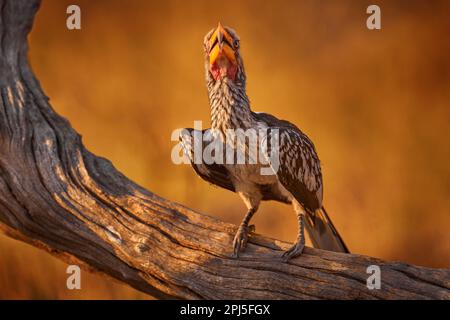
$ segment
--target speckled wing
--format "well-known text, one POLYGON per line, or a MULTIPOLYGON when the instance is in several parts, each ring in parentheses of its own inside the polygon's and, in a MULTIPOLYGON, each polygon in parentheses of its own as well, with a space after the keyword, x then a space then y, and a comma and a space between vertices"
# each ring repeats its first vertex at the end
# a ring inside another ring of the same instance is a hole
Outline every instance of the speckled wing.
POLYGON ((317 248, 339 252, 349 252, 348 248, 332 222, 328 214, 322 205, 323 193, 323 187, 320 163, 312 141, 296 127, 292 124, 286 121, 280 120, 268 114, 256 114, 257 118, 268 125, 269 129, 267 139, 267 150, 270 152, 273 147, 271 139, 274 135, 278 138, 279 146, 279 162, 278 171, 272 162, 271 167, 275 170, 279 181, 303 207, 306 211, 306 216, 305 225, 312 243, 317 248))
MULTIPOLYGON (((229 190, 234 192, 235 190, 234 186, 231 180, 228 172, 224 165, 218 164, 216 163, 208 164, 203 161, 203 158, 200 159, 199 163, 195 163, 194 148, 194 139, 199 138, 199 139, 204 135, 209 134, 209 129, 201 131, 195 130, 191 128, 186 128, 181 132, 180 137, 180 141, 182 145, 183 151, 190 161, 191 165, 196 173, 204 180, 212 184, 229 190), (193 134, 197 131, 198 135, 193 134)), ((201 151, 203 151, 205 147, 205 143, 202 139, 200 142, 202 144, 201 151)))
POLYGON ((295 126, 287 121, 280 120, 268 114, 263 113, 259 113, 254 116, 269 126, 267 137, 264 141, 266 145, 261 147, 267 150, 267 155, 270 155, 275 149, 279 149, 279 164, 271 163, 272 168, 274 169, 280 182, 305 209, 313 213, 322 207, 323 189, 320 162, 313 144, 311 140, 295 126), (273 142, 278 140, 278 148, 276 143, 273 142))

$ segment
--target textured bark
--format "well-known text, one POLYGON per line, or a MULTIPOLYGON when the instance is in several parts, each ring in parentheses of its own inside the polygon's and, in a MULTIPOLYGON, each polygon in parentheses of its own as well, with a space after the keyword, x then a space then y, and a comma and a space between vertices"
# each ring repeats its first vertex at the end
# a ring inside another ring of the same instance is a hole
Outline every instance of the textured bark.
POLYGON ((118 172, 108 160, 94 155, 85 149, 78 134, 73 130, 68 121, 55 113, 30 69, 27 59, 27 37, 40 2, 33 0, 0 0, 0 229, 10 236, 25 241, 67 261, 75 262, 92 271, 100 272, 159 298, 256 299, 365 299, 426 298, 449 299, 450 270, 424 268, 395 262, 386 262, 366 256, 341 254, 306 248, 304 255, 287 263, 281 262, 280 255, 289 244, 252 234, 247 251, 238 259, 231 259, 232 241, 236 227, 157 196, 134 183, 118 172), (366 268, 373 264, 381 266, 382 290, 369 290, 366 286, 366 268))

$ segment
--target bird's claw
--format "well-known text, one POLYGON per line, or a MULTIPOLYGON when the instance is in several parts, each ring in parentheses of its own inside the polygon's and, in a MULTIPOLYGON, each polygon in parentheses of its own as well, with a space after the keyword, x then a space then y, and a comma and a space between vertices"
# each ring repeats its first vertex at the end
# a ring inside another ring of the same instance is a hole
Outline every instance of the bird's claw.
POLYGON ((285 252, 283 253, 282 258, 285 262, 287 262, 291 259, 293 258, 301 255, 304 249, 305 245, 305 243, 300 241, 295 244, 289 249, 285 252))
POLYGON ((253 225, 248 226, 244 225, 240 225, 233 241, 233 249, 234 247, 233 257, 238 258, 241 251, 245 249, 248 241, 248 233, 250 232, 254 232, 255 230, 255 226, 253 225))

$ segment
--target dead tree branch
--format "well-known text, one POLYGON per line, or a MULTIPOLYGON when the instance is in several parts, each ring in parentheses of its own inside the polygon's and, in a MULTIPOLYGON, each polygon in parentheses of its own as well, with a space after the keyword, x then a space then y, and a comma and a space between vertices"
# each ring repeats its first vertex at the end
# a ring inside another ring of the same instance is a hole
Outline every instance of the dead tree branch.
POLYGON ((83 145, 79 134, 75 132, 66 119, 55 113, 28 65, 27 54, 27 37, 39 6, 39 0, 0 0, 0 227, 6 234, 41 248, 67 261, 75 261, 91 270, 103 273, 159 298, 216 299, 363 299, 426 298, 449 299, 450 271, 413 266, 401 263, 387 262, 365 256, 340 254, 307 248, 304 255, 285 264, 280 259, 281 250, 287 249, 288 244, 256 235, 252 236, 247 250, 239 260, 231 258, 233 235, 237 228, 160 197, 132 182, 114 168, 109 160, 92 155, 83 145), (381 267, 382 290, 369 290, 366 285, 367 278, 366 267, 374 264, 381 267))

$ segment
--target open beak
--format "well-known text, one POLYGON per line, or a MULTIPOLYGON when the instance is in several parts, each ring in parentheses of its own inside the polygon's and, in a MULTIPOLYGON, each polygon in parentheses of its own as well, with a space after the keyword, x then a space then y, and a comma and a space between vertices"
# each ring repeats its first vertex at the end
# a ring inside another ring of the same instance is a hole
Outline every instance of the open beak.
POLYGON ((211 37, 209 41, 209 60, 210 66, 213 66, 221 57, 225 57, 232 65, 236 66, 237 62, 236 57, 233 46, 233 39, 229 34, 222 26, 219 21, 218 26, 211 37))

